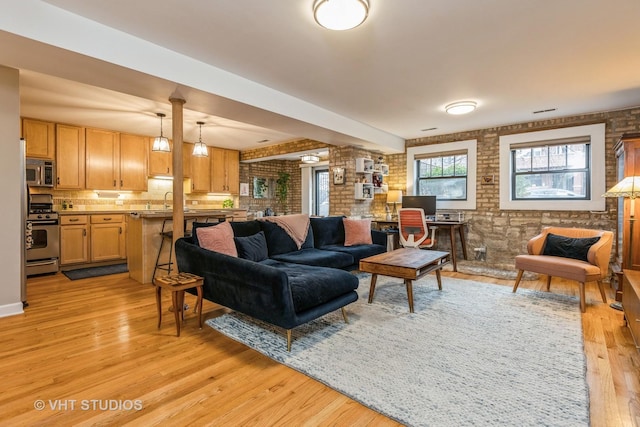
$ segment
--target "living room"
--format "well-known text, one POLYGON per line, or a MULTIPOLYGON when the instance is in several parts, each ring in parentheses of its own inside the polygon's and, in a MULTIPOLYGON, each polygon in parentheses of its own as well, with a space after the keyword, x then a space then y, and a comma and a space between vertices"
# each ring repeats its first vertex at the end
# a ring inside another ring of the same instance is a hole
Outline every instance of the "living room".
MULTIPOLYGON (((344 170, 343 183, 330 183, 329 215, 384 218, 388 206, 386 192, 375 193, 372 200, 354 200, 355 158, 382 159, 390 169, 385 181, 389 189, 414 194, 410 170, 425 150, 463 143, 473 151, 473 172, 468 175, 473 208, 442 204, 438 208, 463 213, 468 248, 483 247, 485 256, 459 260, 458 272, 444 271, 444 291, 448 291, 447 280, 470 279, 510 290, 515 276, 514 257, 526 252, 527 242, 546 225, 616 230, 618 201, 601 196, 618 181, 615 145, 623 135, 640 132, 640 108, 634 51, 635 26, 620 24, 638 10, 633 1, 621 0, 603 10, 601 5, 548 5, 549 10, 558 7, 556 16, 504 3, 489 15, 483 6, 467 2, 469 28, 459 45, 472 44, 470 51, 411 66, 398 61, 361 61, 361 66, 373 72, 384 63, 386 72, 404 76, 403 65, 425 74, 424 79, 400 78, 408 83, 394 86, 405 95, 384 92, 373 104, 388 104, 374 127, 341 107, 351 103, 322 79, 325 73, 337 75, 344 71, 339 63, 364 43, 383 43, 381 34, 362 26, 368 38, 343 42, 324 32, 320 38, 330 45, 329 66, 295 70, 307 86, 324 86, 327 95, 320 107, 291 99, 292 110, 283 109, 279 92, 252 83, 240 93, 215 70, 197 68, 200 61, 170 64, 149 45, 130 41, 127 35, 81 15, 93 13, 70 1, 32 2, 13 6, 0 21, 3 45, 12 47, 1 52, 4 112, 0 116, 4 140, 17 140, 20 112, 17 69, 87 82, 112 73, 110 86, 153 101, 158 107, 169 108, 168 98, 179 85, 188 107, 215 117, 213 104, 246 104, 256 127, 273 127, 292 138, 241 150, 240 183, 252 184, 255 175, 276 179, 278 170, 288 170, 294 178, 287 204, 290 214, 306 211, 299 160, 252 161, 284 154, 323 151, 326 170, 344 170), (547 131, 602 125, 601 154, 592 156, 596 169, 589 197, 595 207, 566 208, 549 201, 533 209, 505 208, 503 190, 511 177, 502 174, 506 163, 501 151, 509 139, 522 134, 541 135, 538 141, 558 139, 547 131), (550 24, 578 6, 587 11, 581 20, 586 27, 603 29, 600 36, 576 41, 550 24), (573 55, 577 58, 595 46, 609 52, 600 63, 579 59, 558 67, 555 85, 539 69, 526 75, 527 56, 547 64, 573 55), (542 34, 551 26, 535 51, 504 46, 524 22, 509 17, 533 12, 529 32, 542 34), (574 80, 589 80, 594 88, 604 80, 616 82, 606 89, 600 87, 572 104, 552 95, 573 84, 574 80), (476 81, 471 92, 472 70, 486 54, 490 68, 509 68, 515 81, 506 85, 504 76, 476 81), (443 108, 448 102, 478 97, 477 110, 468 116, 448 117, 443 108), (506 86, 512 97, 504 100, 500 120, 489 121, 484 112, 496 113, 493 87, 506 86), (190 86, 183 80, 170 78, 174 69, 191 70, 199 71, 198 85, 190 86), (445 68, 455 89, 445 89, 445 80, 429 77, 427 70, 445 68), (479 28, 501 26, 503 35, 489 43, 479 28), (595 92, 617 101, 585 109, 595 92), (417 123, 415 98, 428 99, 429 106, 423 106, 417 123), (566 46, 544 56, 545 49, 554 44, 566 46), (330 125, 333 109, 346 113, 330 125), (601 25, 600 18, 613 10, 616 16, 601 25), (537 94, 525 96, 522 92, 529 83, 537 94), (414 101, 413 107, 402 106, 401 97, 414 101), (131 67, 131 74, 120 75, 119 67, 131 67), (112 37, 111 31, 119 33, 112 43, 99 43, 112 37), (200 97, 208 91, 216 94, 215 100, 200 97), (414 117, 410 124, 399 125, 409 114, 414 117), (405 126, 414 130, 388 132, 405 126), (68 28, 69 35, 60 34, 59 28, 68 28), (394 115, 394 125, 383 126, 394 115), (493 56, 499 50, 504 62, 493 56)), ((34 278, 29 297, 31 306, 23 314, 2 318, 5 367, 1 370, 9 385, 0 398, 0 420, 13 423, 161 423, 291 425, 398 425, 402 422, 262 355, 208 327, 198 328, 193 314, 188 312, 181 336, 177 339, 169 312, 158 331, 153 289, 119 274, 79 283, 69 282, 59 275, 34 278), (40 399, 45 403, 45 411, 33 411, 40 399), (114 411, 99 405, 115 403, 114 411), (143 401, 144 410, 139 412, 137 400, 143 401)), ((634 425, 638 416, 638 353, 620 312, 602 302, 595 286, 587 286, 587 311, 580 318, 587 370, 589 423, 593 425, 634 425)), ((17 247, 22 244, 21 225, 15 206, 22 201, 13 180, 20 172, 11 146, 0 163, 5 175, 4 242, 2 266, 7 279, 0 293, 0 306, 19 304, 17 247)), ((391 8, 371 2, 370 20, 391 12, 396 27, 406 27, 416 57, 451 49, 442 30, 428 36, 417 30, 426 16, 450 16, 453 12, 443 2, 414 14, 393 15, 391 8)), ((252 25, 230 27, 220 17, 193 28, 223 27, 229 32, 268 32, 289 24, 273 25, 272 13, 258 2, 251 2, 244 11, 242 6, 218 5, 236 13, 252 25)), ((166 3, 143 2, 135 6, 113 6, 115 10, 177 14, 184 29, 201 5, 184 6, 186 17, 166 3)), ((240 193, 236 206, 254 213, 269 207, 281 209, 275 200, 260 200, 240 193)), ((551 293, 572 298, 578 315, 577 286, 572 281, 554 281, 551 293)), ((155 110, 145 108, 142 134, 153 135, 158 129, 155 110)), ((344 77, 364 96, 376 83, 386 80, 378 73, 361 87, 355 77, 344 77)), ((224 308, 205 301, 206 319, 228 314, 224 308)), ((526 278, 524 290, 544 291, 544 278, 526 278)), ((205 52, 213 42, 203 33, 197 33, 205 52)), ((268 71, 277 68, 266 53, 261 66, 268 71)), ((617 300, 613 282, 607 289, 608 303, 617 300)), ((276 43, 284 48, 293 37, 280 34, 276 43)), ((305 84, 300 84, 291 93, 304 100, 305 84)), ((311 16, 291 26, 316 25, 311 16)), ((440 236, 439 249, 450 250, 447 239, 440 236)), ((365 102, 352 107, 352 112, 368 110, 365 102)), ((170 51, 171 40, 154 45, 170 51)), ((67 119, 60 122, 99 126, 67 119)), ((253 33, 246 37, 253 43, 259 38, 253 33)), ((311 4, 298 14, 310 14, 311 4)), ((367 277, 359 288, 369 288, 367 277)), ((164 307, 172 305, 165 294, 164 307)), ((429 283, 415 288, 433 288, 429 283)))

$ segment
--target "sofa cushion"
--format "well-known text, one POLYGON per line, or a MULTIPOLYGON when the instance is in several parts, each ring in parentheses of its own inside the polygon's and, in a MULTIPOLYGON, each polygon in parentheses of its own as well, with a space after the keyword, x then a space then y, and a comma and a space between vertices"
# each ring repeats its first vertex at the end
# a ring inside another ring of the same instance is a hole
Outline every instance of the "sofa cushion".
POLYGON ((341 270, 330 268, 325 268, 291 264, 271 259, 263 261, 263 263, 277 268, 282 270, 286 273, 290 285, 294 308, 297 313, 319 306, 332 300, 339 296, 353 291, 357 289, 359 283, 358 279, 355 275, 341 270))
POLYGON ((258 262, 268 258, 268 252, 266 240, 264 234, 261 230, 260 232, 250 236, 242 237, 234 237, 235 244, 237 249, 238 257, 258 262))
MULTIPOLYGON (((285 230, 275 223, 266 221, 258 221, 263 232, 264 232, 268 247, 269 257, 290 252, 298 251, 298 247, 292 238, 287 233, 285 230)), ((309 228, 305 242, 302 244, 301 249, 309 248, 313 248, 314 244, 314 236, 309 228)))
POLYGON ((365 245, 372 244, 371 229, 371 219, 355 219, 343 218, 343 222, 345 233, 344 246, 365 245))
POLYGON ((196 233, 199 244, 202 248, 221 253, 232 256, 237 257, 238 253, 234 241, 234 236, 233 231, 228 222, 223 222, 216 225, 208 227, 201 227, 196 229, 196 233))
POLYGON ((358 245, 354 246, 332 245, 323 246, 323 247, 319 249, 329 252, 330 251, 345 253, 351 255, 355 264, 359 264, 359 261, 364 258, 386 252, 386 245, 372 244, 370 245, 358 245))
POLYGON ((260 222, 256 220, 252 220, 248 221, 237 221, 239 222, 234 221, 230 222, 231 226, 234 231, 234 236, 239 237, 245 237, 254 235, 261 231, 260 222))
POLYGON ((557 256, 559 257, 576 259, 584 261, 588 261, 587 255, 591 246, 597 242, 600 238, 599 236, 586 238, 581 238, 567 237, 554 234, 548 232, 542 254, 543 255, 557 256))
POLYGON ((313 231, 315 247, 318 248, 328 245, 344 244, 345 233, 343 221, 344 216, 332 216, 328 217, 324 217, 310 218, 310 220, 313 231))
POLYGON ((314 248, 306 248, 303 249, 271 256, 271 258, 281 261, 286 262, 305 265, 327 267, 341 269, 352 265, 355 262, 353 256, 347 253, 335 251, 327 251, 314 248))

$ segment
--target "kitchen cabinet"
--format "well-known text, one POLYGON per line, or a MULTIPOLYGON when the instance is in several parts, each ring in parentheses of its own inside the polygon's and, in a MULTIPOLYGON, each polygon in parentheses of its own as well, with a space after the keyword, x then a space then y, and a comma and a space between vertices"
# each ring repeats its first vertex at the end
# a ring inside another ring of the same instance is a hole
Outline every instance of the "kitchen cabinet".
POLYGON ((152 151, 152 147, 154 138, 149 138, 148 141, 149 163, 149 176, 153 177, 154 176, 171 177, 173 173, 172 167, 173 155, 172 157, 173 149, 173 143, 170 139, 169 142, 172 152, 166 152, 152 151))
POLYGON ((183 160, 183 178, 189 178, 191 177, 193 150, 195 144, 186 142, 183 142, 183 150, 182 154, 183 160))
POLYGON ((60 262, 61 266, 72 264, 85 263, 89 262, 89 237, 88 215, 62 215, 60 218, 60 262))
POLYGON ((214 147, 210 147, 211 167, 211 192, 218 193, 224 193, 239 194, 239 152, 236 150, 230 150, 214 147))
POLYGON ((56 167, 57 171, 56 184, 56 189, 71 189, 76 190, 85 188, 85 129, 81 127, 68 125, 56 124, 56 167))
POLYGON ((148 187, 148 182, 147 165, 148 157, 147 153, 148 147, 148 137, 122 133, 119 142, 119 164, 120 184, 119 189, 130 191, 147 191, 148 187))
POLYGON ((26 146, 26 157, 34 157, 55 160, 55 127, 54 123, 34 119, 22 118, 22 136, 25 140, 26 146))
POLYGON ((119 169, 118 165, 119 153, 119 136, 117 132, 87 128, 85 137, 86 147, 86 188, 92 190, 117 190, 119 187, 119 169))
POLYGON ((95 214, 90 216, 90 231, 91 237, 90 242, 90 256, 91 262, 107 261, 121 259, 126 259, 126 226, 123 214, 95 214))
POLYGON ((209 157, 192 157, 191 162, 191 192, 204 192, 206 193, 211 192, 211 155, 212 151, 211 147, 208 147, 209 157))

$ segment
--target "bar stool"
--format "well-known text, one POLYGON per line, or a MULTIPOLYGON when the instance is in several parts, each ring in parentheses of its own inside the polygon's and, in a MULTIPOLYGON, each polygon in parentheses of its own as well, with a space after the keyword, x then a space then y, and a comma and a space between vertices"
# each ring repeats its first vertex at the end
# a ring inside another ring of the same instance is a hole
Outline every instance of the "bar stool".
MULTIPOLYGON (((168 225, 172 224, 172 219, 165 219, 163 222, 160 234, 162 240, 158 252, 152 277, 155 277, 157 270, 162 270, 167 271, 167 275, 171 275, 173 261, 173 230, 167 230, 168 225), (167 262, 161 263, 160 258, 166 241, 169 245, 169 257, 167 262)), ((188 220, 184 219, 184 237, 191 237, 192 231, 187 229, 188 224, 188 220)))

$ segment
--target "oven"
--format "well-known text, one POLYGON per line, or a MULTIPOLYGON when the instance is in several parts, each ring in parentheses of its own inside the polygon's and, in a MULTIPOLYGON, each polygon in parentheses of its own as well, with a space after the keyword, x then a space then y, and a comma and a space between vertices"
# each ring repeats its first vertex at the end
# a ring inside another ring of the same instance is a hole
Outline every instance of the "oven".
POLYGON ((52 210, 52 196, 44 194, 35 194, 31 196, 29 212, 26 222, 27 235, 26 236, 26 272, 27 276, 46 273, 54 273, 58 271, 59 253, 59 217, 58 213, 52 210))

